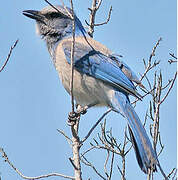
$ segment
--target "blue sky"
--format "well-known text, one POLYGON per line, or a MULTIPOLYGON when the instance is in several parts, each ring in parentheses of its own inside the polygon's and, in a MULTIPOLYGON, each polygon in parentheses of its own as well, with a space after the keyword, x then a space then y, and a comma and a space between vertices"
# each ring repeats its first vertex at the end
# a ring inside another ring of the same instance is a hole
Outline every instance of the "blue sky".
MULTIPOLYGON (((16 39, 20 40, 12 55, 4 71, 0 73, 0 109, 1 113, 0 128, 0 147, 3 147, 12 162, 27 176, 35 176, 52 172, 59 172, 69 175, 73 175, 72 167, 68 159, 72 154, 70 147, 64 138, 58 133, 56 129, 63 129, 70 137, 70 129, 66 123, 68 113, 71 109, 70 98, 62 86, 54 67, 50 59, 45 43, 35 34, 35 22, 22 15, 23 10, 31 9, 40 10, 47 4, 42 0, 31 0, 27 1, 19 0, 7 0, 1 2, 0 11, 0 66, 2 65, 8 53, 10 47, 16 39)), ((110 22, 106 25, 96 28, 94 38, 105 45, 116 53, 122 54, 126 63, 138 74, 144 72, 142 58, 148 59, 152 49, 157 40, 161 37, 163 38, 156 52, 155 60, 161 60, 160 69, 162 70, 164 82, 173 77, 176 70, 176 64, 169 65, 168 61, 170 57, 168 53, 176 53, 176 0, 169 1, 165 0, 153 0, 145 1, 141 0, 123 1, 113 0, 109 1, 103 0, 103 4, 97 16, 97 22, 103 22, 107 16, 110 5, 114 6, 110 22)), ((160 121, 160 128, 162 136, 162 142, 165 147, 163 152, 159 158, 161 164, 167 174, 176 166, 177 152, 176 118, 177 102, 176 85, 161 108, 160 121)), ((112 113, 107 116, 107 127, 109 130, 112 126, 113 133, 118 139, 122 139, 123 134, 126 122, 120 115, 112 113)), ((87 131, 102 114, 106 109, 90 109, 87 114, 82 117, 80 128, 80 134, 83 138, 87 131)), ((133 150, 129 154, 126 163, 126 174, 127 179, 135 179, 142 180, 147 177, 142 173, 137 164, 133 150)), ((74 0, 74 5, 75 11, 81 21, 85 25, 84 21, 88 19, 88 12, 87 8, 91 5, 91 1, 78 1, 74 0)), ((0 158, 0 175, 3 180, 20 179, 16 173, 0 158)), ((88 156, 90 160, 96 162, 98 168, 101 168, 104 161, 105 153, 96 151, 88 156)), ((150 101, 146 100, 138 103, 136 110, 142 122, 150 101)), ((94 179, 97 177, 93 171, 83 166, 83 178, 86 179, 90 176, 94 179)), ((86 150, 92 140, 100 130, 99 126, 94 132, 81 151, 86 150)), ((119 179, 120 175, 118 171, 114 172, 113 179, 119 179)), ((154 179, 162 179, 159 171, 154 179)), ((117 157, 116 164, 121 164, 121 159, 117 157)), ((60 1, 50 0, 54 4, 59 4, 60 1)), ((153 74, 149 72, 150 79, 153 74)), ((48 178, 51 179, 61 179, 59 178, 48 178)), ((68 1, 64 2, 68 5, 68 1)))

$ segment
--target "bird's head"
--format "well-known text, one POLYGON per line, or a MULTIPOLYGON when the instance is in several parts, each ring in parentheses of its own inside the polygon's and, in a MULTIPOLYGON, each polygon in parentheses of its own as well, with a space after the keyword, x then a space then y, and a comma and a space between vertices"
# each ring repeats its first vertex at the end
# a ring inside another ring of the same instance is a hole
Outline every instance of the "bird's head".
POLYGON ((35 20, 36 20, 37 25, 36 28, 37 35, 38 33, 42 38, 46 40, 49 39, 54 39, 58 40, 66 36, 67 36, 67 34, 72 32, 72 20, 69 14, 67 13, 72 13, 71 10, 72 9, 66 8, 66 9, 61 6, 55 6, 55 10, 53 7, 49 6, 47 7, 46 7, 40 11, 32 10, 27 10, 23 11, 23 14, 28 17, 35 20))
MULTIPOLYGON (((54 8, 50 6, 48 6, 44 8, 40 11, 32 10, 27 10, 23 11, 23 15, 24 15, 32 19, 36 20, 37 25, 36 27, 36 31, 42 38, 46 40, 57 41, 67 36, 70 36, 72 33, 72 17, 71 19, 72 10, 69 8, 57 5, 58 6, 54 6, 54 8)), ((85 33, 85 31, 80 21, 76 16, 74 13, 74 16, 76 24, 76 29, 82 32, 83 33, 85 33)))
MULTIPOLYGON (((55 46, 54 45, 64 38, 72 36, 72 32, 73 26, 71 15, 73 11, 69 8, 57 5, 53 7, 49 6, 48 6, 44 8, 40 11, 32 10, 27 10, 23 11, 23 15, 24 15, 32 19, 36 20, 36 32, 46 41, 48 48, 51 54, 51 48, 52 50, 55 46)), ((74 13, 75 24, 76 26, 76 34, 83 33, 82 34, 86 33, 80 21, 76 16, 74 13)))

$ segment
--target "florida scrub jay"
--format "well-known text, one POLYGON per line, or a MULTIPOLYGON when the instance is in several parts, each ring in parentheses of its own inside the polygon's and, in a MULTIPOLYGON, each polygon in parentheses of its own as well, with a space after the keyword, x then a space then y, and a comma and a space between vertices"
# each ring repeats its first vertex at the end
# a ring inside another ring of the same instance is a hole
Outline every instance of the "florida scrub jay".
MULTIPOLYGON (((141 98, 137 92, 133 82, 141 85, 141 83, 131 69, 115 55, 106 47, 88 36, 79 19, 74 14, 76 28, 75 35, 74 66, 73 93, 76 103, 82 106, 107 106, 122 114, 127 120, 132 142, 138 163, 141 169, 144 173, 148 173, 149 168, 156 170, 156 166, 158 162, 156 154, 152 147, 151 143, 143 126, 139 118, 130 103, 128 95, 132 95, 138 98, 141 98)), ((70 67, 71 58, 70 60, 72 38, 72 29, 73 25, 71 17, 69 16, 69 12, 72 13, 71 9, 60 6, 55 6, 59 11, 49 6, 39 11, 29 10, 23 11, 24 15, 36 20, 36 31, 46 43, 47 47, 60 78, 65 89, 70 93, 71 65, 70 67)))

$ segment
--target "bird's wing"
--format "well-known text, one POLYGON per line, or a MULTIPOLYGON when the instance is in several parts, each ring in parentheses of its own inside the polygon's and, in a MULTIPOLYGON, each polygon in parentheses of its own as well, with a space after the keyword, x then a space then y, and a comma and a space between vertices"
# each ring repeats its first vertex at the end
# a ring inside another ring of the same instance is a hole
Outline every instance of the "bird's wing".
MULTIPOLYGON (((137 93, 134 85, 130 79, 126 76, 116 62, 112 60, 109 56, 105 55, 102 53, 91 48, 91 47, 81 43, 77 42, 75 42, 74 59, 74 66, 76 70, 80 72, 88 75, 101 80, 113 87, 127 94, 130 94, 140 99, 141 96, 137 93)), ((67 41, 65 41, 62 45, 66 58, 69 64, 71 63, 71 42, 67 41)))
POLYGON ((124 74, 128 77, 128 79, 139 85, 140 87, 145 88, 139 79, 136 75, 126 63, 120 60, 119 56, 117 54, 115 55, 116 54, 112 54, 108 56, 116 63, 117 63, 120 68, 124 74))

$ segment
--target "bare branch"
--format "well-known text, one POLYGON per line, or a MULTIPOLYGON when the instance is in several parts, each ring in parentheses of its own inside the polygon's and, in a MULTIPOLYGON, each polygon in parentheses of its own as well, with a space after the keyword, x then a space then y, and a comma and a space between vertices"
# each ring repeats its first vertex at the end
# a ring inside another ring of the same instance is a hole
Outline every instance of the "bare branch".
POLYGON ((74 168, 75 170, 79 170, 75 165, 73 160, 71 159, 73 158, 69 158, 69 160, 74 168))
POLYGON ((169 53, 173 58, 177 60, 177 58, 173 53, 169 53))
POLYGON ((82 152, 81 157, 83 156, 95 148, 93 145, 83 153, 82 152))
POLYGON ((95 4, 97 5, 96 8, 97 9, 99 9, 102 3, 102 0, 97 0, 99 1, 95 4))
POLYGON ((162 86, 162 90, 167 89, 168 85, 169 86, 173 79, 167 81, 169 82, 163 87, 162 86))
MULTIPOLYGON (((61 14, 63 12, 61 12, 52 4, 47 0, 43 0, 54 9, 61 14)), ((62 3, 64 8, 65 8, 65 9, 67 13, 70 17, 72 19, 73 18, 72 14, 68 11, 67 7, 65 6, 63 1, 61 0, 62 3)), ((67 16, 65 14, 62 15, 67 16)))
POLYGON ((114 158, 114 153, 112 151, 111 163, 110 170, 110 174, 108 180, 111 180, 113 170, 114 158))
POLYGON ((81 160, 85 165, 90 166, 99 177, 102 178, 103 180, 106 180, 106 178, 100 174, 96 168, 95 168, 96 167, 87 160, 87 158, 85 156, 82 156, 83 159, 86 160, 84 161, 81 159, 81 160), (85 162, 85 161, 87 161, 85 162))
POLYGON ((172 179, 173 180, 177 180, 176 176, 177 174, 177 169, 176 168, 173 176, 172 179), (176 179, 174 179, 174 178, 175 178, 176 179))
POLYGON ((75 27, 74 12, 73 1, 71 0, 70 1, 72 12, 73 27, 72 32, 72 39, 71 54, 71 59, 70 57, 71 61, 71 74, 70 89, 71 100, 72 108, 72 113, 74 113, 74 103, 73 88, 73 84, 74 68, 74 57, 75 41, 75 27))
POLYGON ((102 2, 102 0, 93 0, 92 3, 92 7, 87 9, 91 10, 90 11, 89 24, 85 19, 86 24, 89 26, 89 30, 88 33, 90 37, 93 37, 94 30, 95 26, 100 26, 108 23, 110 19, 111 16, 112 6, 111 6, 109 11, 107 20, 105 22, 97 24, 95 24, 96 14, 100 7, 102 2))
POLYGON ((93 25, 95 26, 100 26, 106 24, 110 21, 112 9, 112 5, 109 10, 108 17, 105 22, 96 24, 93 25))
POLYGON ((170 178, 171 176, 174 172, 175 171, 178 169, 174 168, 173 168, 170 173, 169 173, 167 177, 170 178))
POLYGON ((117 167, 121 175, 122 179, 122 180, 126 180, 125 177, 125 176, 119 166, 117 164, 117 167))
POLYGON ((164 96, 160 102, 160 104, 163 103, 169 94, 171 90, 172 89, 175 82, 177 75, 177 71, 174 76, 173 80, 165 96, 164 96))
POLYGON ((164 172, 161 166, 159 160, 158 162, 158 166, 160 170, 161 173, 165 179, 163 180, 168 180, 168 178, 164 172))
POLYGON ((58 129, 56 130, 65 137, 70 145, 71 145, 72 141, 62 130, 58 129))
POLYGON ((153 48, 149 58, 148 60, 148 64, 146 66, 146 63, 144 59, 143 60, 144 65, 145 67, 145 71, 142 75, 140 79, 141 82, 142 80, 150 70, 156 66, 161 62, 159 61, 155 61, 152 65, 151 62, 154 55, 155 57, 155 53, 157 48, 160 43, 160 41, 163 39, 161 38, 160 37, 156 44, 153 48))
POLYGON ((169 59, 168 61, 170 64, 175 63, 177 63, 177 60, 175 60, 169 59))
POLYGON ((158 136, 159 140, 159 143, 161 147, 161 151, 160 149, 159 153, 157 153, 158 158, 159 156, 162 152, 164 148, 164 146, 161 141, 160 131, 158 136))
POLYGON ((107 166, 108 161, 109 159, 110 153, 107 149, 106 153, 107 151, 106 161, 105 159, 104 167, 104 171, 108 179, 108 177, 109 177, 106 166, 107 166))
POLYGON ((54 176, 62 177, 67 179, 71 179, 73 180, 76 178, 69 176, 58 173, 51 173, 44 175, 33 177, 26 176, 21 173, 12 163, 9 159, 6 153, 5 152, 1 147, 0 149, 1 154, 2 152, 2 156, 5 160, 5 162, 7 162, 16 172, 16 173, 24 179, 33 180, 34 180, 50 177, 56 177, 54 176))
MULTIPOLYGON (((153 93, 154 89, 149 90, 151 91, 147 91, 143 96, 142 94, 142 98, 146 97, 147 95, 152 94, 152 91, 153 93)), ((135 101, 131 102, 131 104, 134 104, 139 101, 138 97, 135 101)), ((144 91, 144 90, 143 89, 143 91, 144 91)))
POLYGON ((93 131, 102 120, 109 112, 111 112, 112 109, 110 107, 101 117, 100 119, 99 117, 99 119, 93 126, 89 131, 85 137, 81 142, 82 143, 84 143, 86 141, 93 131))
POLYGON ((0 71, 1 73, 7 64, 11 56, 13 50, 16 46, 19 40, 16 40, 15 42, 11 47, 7 57, 4 64, 3 64, 1 68, 0 66, 0 71))

